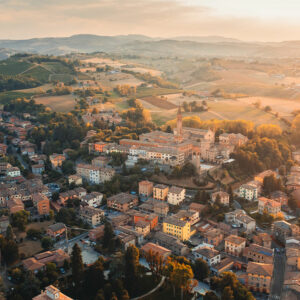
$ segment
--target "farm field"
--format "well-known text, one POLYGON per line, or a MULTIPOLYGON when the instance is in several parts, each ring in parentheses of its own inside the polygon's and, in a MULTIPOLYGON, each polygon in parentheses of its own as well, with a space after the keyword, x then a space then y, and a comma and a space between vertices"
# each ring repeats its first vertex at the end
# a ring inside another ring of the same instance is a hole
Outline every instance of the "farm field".
POLYGON ((150 96, 158 96, 163 95, 174 94, 182 92, 182 90, 176 89, 158 88, 157 88, 142 87, 137 89, 136 97, 138 98, 142 98, 150 96))
MULTIPOLYGON (((214 112, 219 115, 226 119, 233 120, 242 119, 250 121, 253 121, 256 125, 265 124, 269 123, 276 124, 284 128, 285 128, 285 124, 278 119, 272 114, 264 112, 263 110, 257 109, 253 106, 247 103, 243 103, 239 101, 233 100, 223 100, 215 102, 209 102, 208 105, 210 112, 214 112)), ((220 117, 216 116, 215 119, 221 119, 220 117)), ((201 112, 200 114, 199 114, 201 119, 201 112)))
POLYGON ((7 59, 9 60, 1 61, 0 62, 0 74, 7 75, 17 75, 23 72, 33 65, 33 64, 23 61, 17 61, 13 59, 7 59))
POLYGON ((53 85, 51 84, 45 84, 43 85, 38 87, 26 89, 16 90, 16 92, 29 93, 39 93, 41 91, 46 92, 48 90, 53 88, 53 85))
POLYGON ((30 92, 12 91, 7 91, 9 92, 4 92, 0 93, 0 102, 3 103, 4 103, 10 100, 15 99, 21 98, 25 98, 29 99, 30 97, 34 95, 34 93, 30 92))
POLYGON ((72 81, 73 80, 75 76, 70 74, 50 74, 49 77, 49 81, 55 82, 53 81, 59 81, 64 83, 68 83, 72 81))
POLYGON ((142 98, 142 100, 151 104, 152 105, 157 107, 161 109, 168 110, 177 108, 177 106, 176 105, 172 103, 167 101, 166 99, 154 96, 150 97, 148 97, 142 98))
POLYGON ((133 75, 129 74, 122 73, 108 74, 102 72, 100 73, 90 74, 97 82, 106 87, 108 87, 112 88, 117 86, 118 85, 124 85, 137 86, 143 83, 144 82, 134 77, 133 75))
POLYGON ((251 104, 260 101, 263 107, 269 105, 272 109, 272 110, 277 112, 282 116, 290 116, 293 111, 296 110, 300 110, 300 100, 292 100, 279 98, 263 97, 246 97, 244 98, 239 98, 238 101, 242 102, 240 103, 244 103, 251 104))
POLYGON ((27 75, 32 77, 42 82, 47 82, 49 79, 49 75, 52 73, 41 66, 37 65, 36 67, 26 70, 28 71, 23 72, 23 75, 27 75))
POLYGON ((37 102, 51 108, 53 111, 60 112, 66 112, 71 111, 74 107, 76 103, 75 101, 75 97, 72 95, 65 95, 61 96, 55 96, 37 97, 33 99, 37 102))

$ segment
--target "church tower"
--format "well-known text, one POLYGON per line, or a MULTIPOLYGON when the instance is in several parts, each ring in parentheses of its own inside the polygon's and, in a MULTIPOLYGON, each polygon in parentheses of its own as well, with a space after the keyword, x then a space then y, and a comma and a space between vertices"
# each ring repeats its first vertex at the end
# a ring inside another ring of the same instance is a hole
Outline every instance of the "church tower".
POLYGON ((176 137, 177 141, 182 141, 183 137, 182 119, 181 106, 182 105, 179 105, 177 115, 177 126, 176 137))

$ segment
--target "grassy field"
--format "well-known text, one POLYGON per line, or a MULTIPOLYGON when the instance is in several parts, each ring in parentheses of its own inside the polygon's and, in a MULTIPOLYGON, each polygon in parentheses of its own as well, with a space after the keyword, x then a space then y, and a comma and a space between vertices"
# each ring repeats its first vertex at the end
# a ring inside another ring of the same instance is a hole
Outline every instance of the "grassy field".
POLYGON ((14 59, 7 59, 9 60, 0 61, 0 74, 7 75, 17 75, 28 69, 28 68, 32 66, 32 64, 24 61, 18 61, 14 59))
POLYGON ((50 107, 53 111, 62 112, 67 112, 71 111, 74 107, 76 103, 75 101, 75 97, 72 95, 65 95, 61 96, 53 96, 39 97, 35 98, 35 101, 38 103, 44 104, 45 106, 50 107))

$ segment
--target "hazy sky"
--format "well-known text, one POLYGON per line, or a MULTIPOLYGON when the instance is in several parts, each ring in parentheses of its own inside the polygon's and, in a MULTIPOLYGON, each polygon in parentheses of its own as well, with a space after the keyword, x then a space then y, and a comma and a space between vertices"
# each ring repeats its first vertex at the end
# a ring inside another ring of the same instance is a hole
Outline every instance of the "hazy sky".
POLYGON ((132 34, 143 34, 151 36, 168 37, 186 35, 197 35, 201 36, 216 35, 231 37, 247 40, 275 41, 300 39, 300 0, 0 0, 0 39, 24 39, 33 37, 66 36, 82 33, 105 35, 132 34))

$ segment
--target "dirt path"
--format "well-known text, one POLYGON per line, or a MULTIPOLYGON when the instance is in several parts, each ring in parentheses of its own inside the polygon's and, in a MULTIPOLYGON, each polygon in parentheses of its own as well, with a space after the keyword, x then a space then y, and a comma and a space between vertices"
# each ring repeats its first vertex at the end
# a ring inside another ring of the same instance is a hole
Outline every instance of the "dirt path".
POLYGON ((209 111, 209 112, 223 120, 225 120, 227 119, 220 114, 214 111, 210 110, 209 111))

